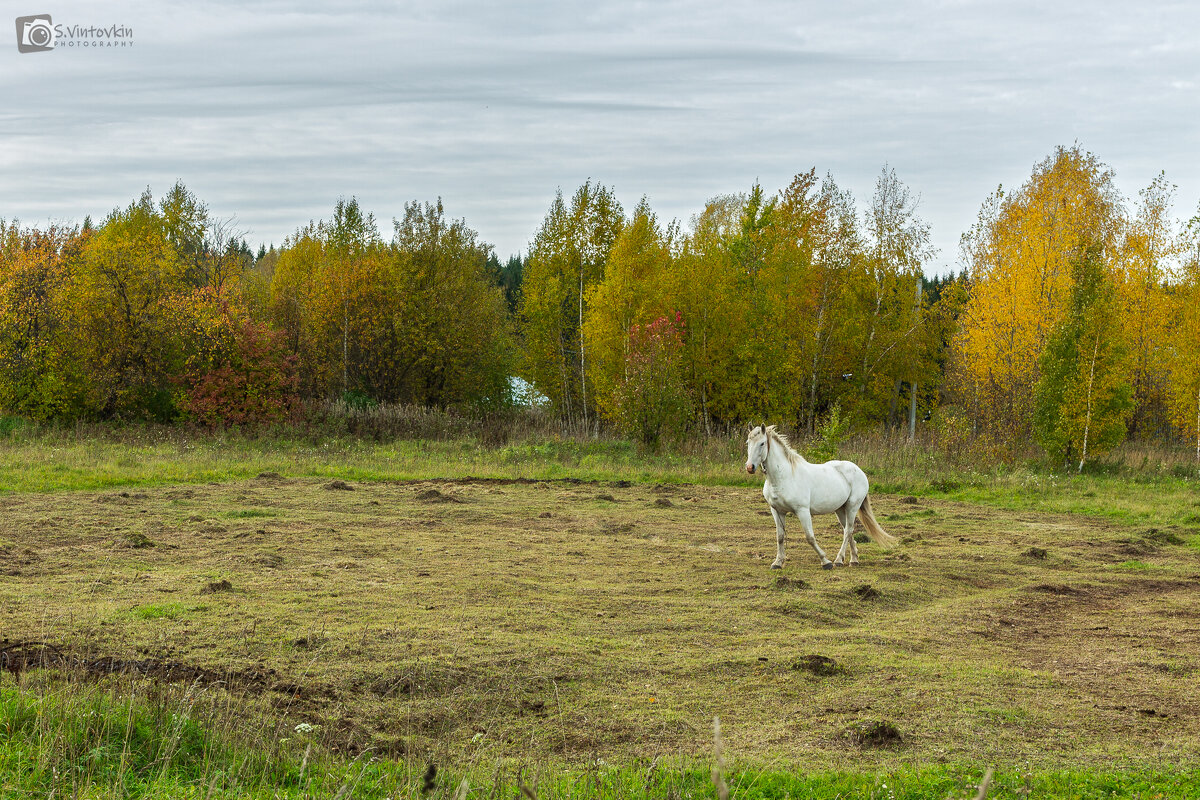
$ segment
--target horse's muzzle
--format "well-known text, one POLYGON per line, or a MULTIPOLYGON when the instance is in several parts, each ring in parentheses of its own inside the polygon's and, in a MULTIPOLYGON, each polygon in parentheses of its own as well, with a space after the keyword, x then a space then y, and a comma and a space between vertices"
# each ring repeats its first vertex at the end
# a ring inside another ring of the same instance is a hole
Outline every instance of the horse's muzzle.
POLYGON ((749 464, 746 466, 746 470, 748 474, 754 474, 755 472, 755 467, 753 464, 749 464))

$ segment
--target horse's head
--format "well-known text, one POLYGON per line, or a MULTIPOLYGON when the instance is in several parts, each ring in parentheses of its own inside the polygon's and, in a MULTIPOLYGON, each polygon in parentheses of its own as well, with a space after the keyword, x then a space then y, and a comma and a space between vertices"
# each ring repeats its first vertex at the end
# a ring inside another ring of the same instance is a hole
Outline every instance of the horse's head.
POLYGON ((767 427, 764 423, 756 427, 751 427, 747 439, 747 458, 745 468, 749 474, 754 474, 757 468, 765 468, 766 461, 769 445, 769 441, 767 433, 767 427))

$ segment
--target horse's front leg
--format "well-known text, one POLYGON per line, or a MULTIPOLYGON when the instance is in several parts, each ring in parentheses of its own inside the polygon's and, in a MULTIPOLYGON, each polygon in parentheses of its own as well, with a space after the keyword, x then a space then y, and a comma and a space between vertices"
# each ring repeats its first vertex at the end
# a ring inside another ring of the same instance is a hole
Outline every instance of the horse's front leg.
POLYGON ((809 509, 805 508, 795 511, 796 515, 800 521, 804 529, 806 537, 809 543, 820 557, 823 569, 832 569, 833 564, 827 557, 825 553, 817 543, 812 524, 811 515, 809 509))
POLYGON ((782 569, 784 561, 785 533, 784 515, 771 506, 771 512, 776 524, 777 540, 777 555, 775 560, 771 565, 770 569, 782 569))

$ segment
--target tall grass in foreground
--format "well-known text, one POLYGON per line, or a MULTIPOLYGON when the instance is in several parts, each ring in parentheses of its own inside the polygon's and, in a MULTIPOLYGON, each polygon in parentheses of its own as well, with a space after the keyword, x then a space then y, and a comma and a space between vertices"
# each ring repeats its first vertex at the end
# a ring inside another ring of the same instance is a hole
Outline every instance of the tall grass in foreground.
MULTIPOLYGON (((27 672, 15 679, 0 673, 0 796, 7 798, 326 798, 553 798, 713 798, 713 765, 671 758, 612 765, 597 757, 582 764, 513 761, 430 765, 424 762, 378 759, 369 752, 342 755, 329 749, 334 736, 320 733, 320 726, 290 726, 261 711, 249 713, 241 698, 218 689, 116 677, 82 680, 56 674, 27 672)), ((721 776, 731 798, 862 798, 872 800, 975 797, 983 765, 919 765, 888 772, 799 773, 775 766, 736 764, 721 776)), ((1185 770, 1027 773, 1002 767, 991 783, 988 798, 1099 798, 1116 797, 1193 798, 1200 795, 1200 772, 1185 770)))

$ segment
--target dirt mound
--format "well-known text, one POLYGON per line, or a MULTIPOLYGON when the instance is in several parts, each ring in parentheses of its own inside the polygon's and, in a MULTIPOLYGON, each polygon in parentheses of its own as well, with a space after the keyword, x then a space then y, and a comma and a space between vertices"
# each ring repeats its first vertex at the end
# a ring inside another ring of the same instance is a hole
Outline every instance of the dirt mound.
POLYGON ((826 677, 846 673, 845 667, 832 658, 817 654, 812 654, 799 657, 792 665, 793 669, 810 673, 817 676, 826 677))
POLYGON ((884 720, 860 720, 847 727, 843 733, 843 737, 857 746, 867 748, 880 748, 898 745, 903 743, 903 738, 898 728, 891 722, 884 720))
POLYGON ((802 579, 792 579, 785 576, 777 576, 773 585, 777 589, 807 589, 811 588, 810 584, 802 579))
POLYGON ((353 491, 355 487, 342 480, 334 480, 324 485, 323 489, 330 490, 353 491))
POLYGON ((655 500, 654 505, 660 507, 665 507, 667 508, 674 507, 674 504, 670 500, 666 498, 661 497, 655 500))
POLYGON ((1165 531, 1155 528, 1149 528, 1141 534, 1148 540, 1162 544, 1177 545, 1185 544, 1186 540, 1178 534, 1171 531, 1165 531))
POLYGON ((435 503, 461 503, 465 502, 459 498, 452 495, 446 494, 436 489, 428 489, 417 494, 415 497, 418 501, 435 503))
POLYGON ((277 553, 262 553, 252 558, 250 563, 270 569, 277 569, 283 566, 284 562, 284 557, 277 553))
POLYGON ((292 643, 296 649, 305 651, 317 649, 325 645, 328 641, 325 637, 316 635, 311 635, 296 639, 292 643))
POLYGON ((878 600, 881 596, 881 592, 868 584, 861 584, 851 591, 861 600, 868 601, 878 600))
POLYGON ((17 548, 11 545, 0 544, 0 575, 20 576, 22 572, 21 567, 31 567, 42 560, 41 556, 31 548, 17 548))
POLYGON ((186 682, 204 685, 215 684, 261 691, 274 681, 275 670, 220 671, 183 663, 152 658, 140 660, 119 658, 110 656, 92 657, 81 656, 44 642, 19 642, 0 646, 0 671, 8 671, 15 674, 31 669, 55 668, 81 672, 90 675, 128 674, 149 677, 170 682, 186 682))
POLYGON ((109 503, 126 504, 133 500, 139 500, 146 499, 150 496, 144 492, 132 493, 124 491, 118 493, 106 495, 102 495, 96 498, 96 502, 101 503, 109 503))
POLYGON ((208 583, 205 587, 200 590, 200 594, 211 594, 221 592, 229 592, 233 591, 233 586, 226 578, 222 580, 208 583))
POLYGON ((137 532, 131 532, 125 534, 123 538, 118 542, 118 546, 126 548, 135 549, 151 548, 156 546, 156 543, 143 533, 137 532))
POLYGON ((1048 583, 1044 584, 1039 584, 1028 587, 1033 591, 1060 596, 1078 596, 1086 594, 1084 590, 1064 584, 1057 584, 1048 583))

